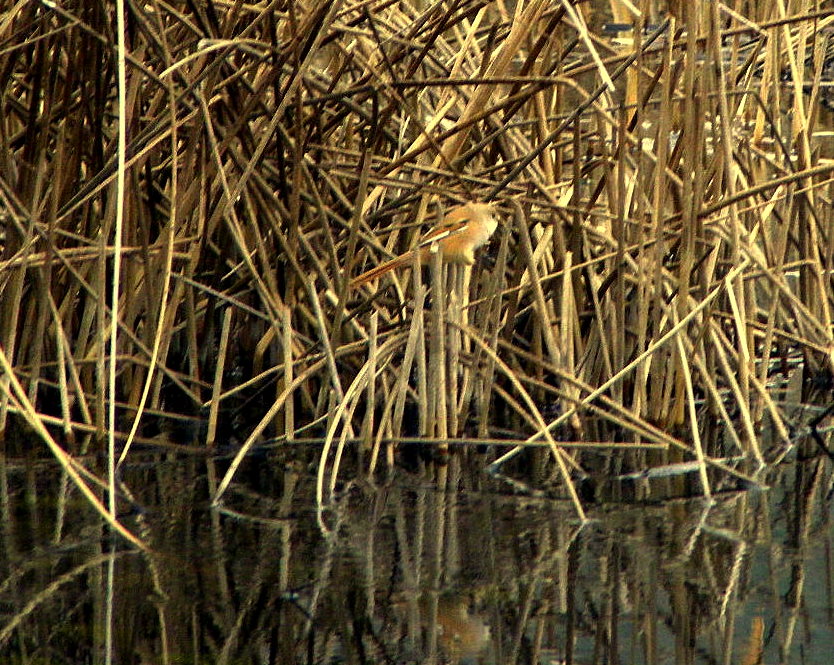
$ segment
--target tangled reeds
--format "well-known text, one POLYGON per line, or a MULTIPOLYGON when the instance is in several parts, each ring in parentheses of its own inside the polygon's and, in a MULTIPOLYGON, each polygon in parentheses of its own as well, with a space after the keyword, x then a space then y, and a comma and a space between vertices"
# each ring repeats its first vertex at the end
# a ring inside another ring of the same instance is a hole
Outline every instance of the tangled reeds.
POLYGON ((27 423, 82 486, 94 481, 77 456, 102 452, 110 433, 112 468, 130 458, 132 445, 154 446, 157 431, 188 433, 190 445, 216 451, 236 447, 236 458, 213 490, 219 499, 242 459, 261 441, 319 440, 319 505, 326 504, 348 442, 367 452, 361 473, 394 461, 396 443, 405 437, 489 444, 495 470, 544 443, 538 464, 554 466, 558 492, 584 511, 573 481, 586 473, 681 468, 707 496, 725 482, 756 482, 756 471, 781 459, 794 444, 773 386, 778 373, 814 379, 832 371, 831 131, 823 110, 832 16, 812 3, 673 3, 665 15, 661 3, 485 2, 279 1, 251 4, 215 0, 184 5, 129 2, 121 35, 109 2, 17 2, 0 15, 2 256, 0 260, 0 426, 8 454, 20 453, 8 437, 27 423), (414 246, 428 218, 462 201, 496 201, 503 226, 472 267, 432 265, 388 274, 372 285, 350 289, 351 277, 414 246))

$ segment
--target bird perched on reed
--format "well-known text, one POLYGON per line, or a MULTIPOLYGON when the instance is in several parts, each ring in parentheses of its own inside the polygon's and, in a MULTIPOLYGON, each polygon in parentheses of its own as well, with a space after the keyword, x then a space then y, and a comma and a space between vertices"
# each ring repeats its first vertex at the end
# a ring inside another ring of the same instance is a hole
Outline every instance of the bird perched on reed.
POLYGON ((422 238, 416 247, 357 276, 349 283, 352 289, 367 283, 395 269, 413 264, 416 253, 420 264, 427 264, 431 259, 432 246, 436 246, 444 262, 468 265, 474 264, 474 251, 486 244, 498 226, 493 205, 485 203, 468 203, 451 209, 443 220, 422 238))

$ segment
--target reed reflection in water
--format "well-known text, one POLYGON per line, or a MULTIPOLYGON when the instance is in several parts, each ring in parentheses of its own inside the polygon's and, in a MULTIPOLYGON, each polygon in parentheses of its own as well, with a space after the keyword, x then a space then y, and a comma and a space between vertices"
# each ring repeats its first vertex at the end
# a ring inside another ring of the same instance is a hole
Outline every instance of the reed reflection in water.
MULTIPOLYGON (((772 474, 769 491, 725 491, 712 499, 675 497, 655 501, 590 501, 588 523, 578 524, 570 503, 482 473, 483 462, 474 451, 453 452, 446 462, 398 472, 384 482, 345 482, 325 517, 330 532, 321 533, 312 508, 315 479, 300 462, 288 462, 277 453, 247 462, 221 508, 209 508, 208 478, 216 476, 215 461, 150 457, 124 470, 123 499, 133 510, 121 518, 153 546, 141 555, 115 547, 116 663, 329 663, 342 662, 595 663, 732 663, 829 662, 832 651, 831 471, 821 457, 784 465, 772 474)), ((4 663, 102 663, 101 623, 105 604, 104 568, 111 544, 103 528, 51 468, 9 464, 10 495, 3 531, 0 644, 4 663)))

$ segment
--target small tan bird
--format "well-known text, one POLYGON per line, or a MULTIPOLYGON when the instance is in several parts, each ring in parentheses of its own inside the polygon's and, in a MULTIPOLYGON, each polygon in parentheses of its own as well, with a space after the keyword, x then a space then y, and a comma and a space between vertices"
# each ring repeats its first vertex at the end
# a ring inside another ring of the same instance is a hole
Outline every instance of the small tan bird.
POLYGON ((498 226, 495 212, 491 204, 479 203, 469 203, 453 209, 444 217, 443 221, 426 234, 415 248, 365 272, 353 279, 350 284, 351 288, 355 288, 375 279, 390 271, 413 263, 415 253, 419 253, 419 264, 429 263, 431 256, 431 248, 436 242, 444 262, 470 265, 474 263, 474 251, 486 244, 498 226))

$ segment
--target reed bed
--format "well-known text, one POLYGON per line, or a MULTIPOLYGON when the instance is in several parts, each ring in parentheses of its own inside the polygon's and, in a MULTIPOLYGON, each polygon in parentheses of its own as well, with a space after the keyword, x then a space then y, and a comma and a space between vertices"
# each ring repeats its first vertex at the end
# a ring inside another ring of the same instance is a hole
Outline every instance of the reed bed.
POLYGON ((454 441, 486 444, 490 469, 510 475, 534 467, 584 516, 577 481, 590 475, 652 472, 703 495, 752 482, 796 446, 778 386, 798 374, 804 402, 830 379, 832 355, 832 159, 826 105, 832 14, 811 0, 773 3, 545 2, 298 1, 170 3, 128 3, 121 34, 110 2, 15 3, 0 15, 0 196, 3 234, 0 261, 0 429, 7 455, 23 454, 18 433, 32 429, 94 502, 103 467, 80 464, 82 454, 110 456, 110 486, 136 445, 161 447, 160 431, 193 449, 235 456, 211 490, 218 501, 253 446, 313 439, 321 510, 335 492, 345 453, 360 455, 351 473, 369 474, 396 462, 398 441, 418 437, 442 452, 454 441), (503 224, 473 267, 431 266, 397 271, 355 290, 350 278, 413 246, 433 217, 464 201, 495 201, 503 224))

